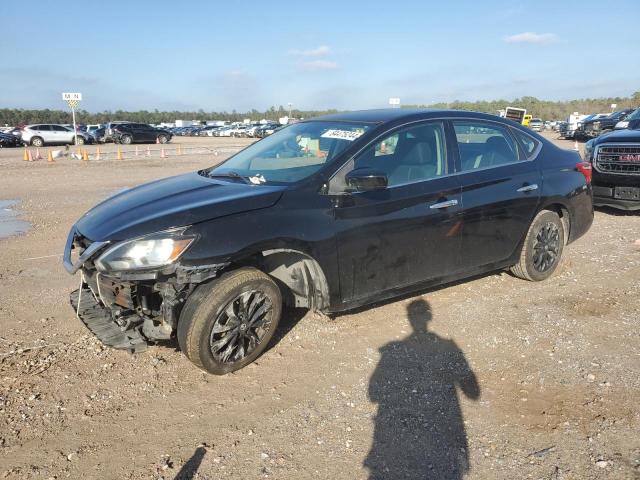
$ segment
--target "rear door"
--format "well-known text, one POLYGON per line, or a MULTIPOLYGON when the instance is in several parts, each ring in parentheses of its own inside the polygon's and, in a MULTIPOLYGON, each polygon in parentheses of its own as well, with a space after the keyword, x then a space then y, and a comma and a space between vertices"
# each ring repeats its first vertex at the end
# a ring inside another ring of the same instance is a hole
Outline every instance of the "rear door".
POLYGON ((156 142, 156 130, 149 125, 145 124, 138 124, 138 135, 140 139, 146 142, 156 142))
POLYGON ((461 241, 462 261, 466 268, 487 266, 509 259, 523 238, 536 212, 540 197, 542 178, 536 159, 537 152, 533 150, 529 156, 523 151, 510 128, 500 123, 474 119, 452 121, 457 145, 458 155, 456 167, 461 181, 462 189, 463 224, 461 241))
POLYGON ((55 143, 55 137, 51 128, 51 125, 46 124, 42 124, 37 127, 37 136, 41 137, 45 143, 55 143))
POLYGON ((73 131, 59 125, 51 125, 52 132, 56 139, 56 143, 73 143, 74 139, 74 135, 73 131))

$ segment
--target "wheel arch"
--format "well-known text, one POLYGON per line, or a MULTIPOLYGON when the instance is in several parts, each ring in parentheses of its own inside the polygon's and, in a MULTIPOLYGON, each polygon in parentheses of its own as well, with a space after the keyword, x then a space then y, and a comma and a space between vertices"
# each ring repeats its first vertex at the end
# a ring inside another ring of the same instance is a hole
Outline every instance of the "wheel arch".
POLYGON ((253 266, 274 278, 280 287, 283 295, 283 300, 287 305, 325 312, 330 306, 330 292, 327 278, 318 261, 309 254, 301 250, 290 248, 281 248, 264 249, 254 254, 232 261, 228 268, 237 268, 243 266, 253 266))
POLYGON ((537 213, 541 211, 551 211, 557 214, 560 218, 562 222, 564 231, 564 243, 566 246, 569 242, 572 221, 569 208, 564 203, 557 201, 551 201, 543 205, 537 213))

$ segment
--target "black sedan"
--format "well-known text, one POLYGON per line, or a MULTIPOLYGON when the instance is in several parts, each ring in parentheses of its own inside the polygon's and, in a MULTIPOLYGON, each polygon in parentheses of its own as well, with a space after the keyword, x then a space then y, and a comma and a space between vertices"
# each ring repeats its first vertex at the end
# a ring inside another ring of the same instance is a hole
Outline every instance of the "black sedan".
POLYGON ((556 270, 565 246, 584 234, 593 222, 591 164, 583 162, 576 152, 563 150, 520 124, 490 115, 457 111, 415 111, 399 109, 334 114, 293 124, 252 145, 215 167, 156 181, 120 193, 91 209, 70 230, 63 262, 70 273, 82 272, 82 287, 70 295, 74 311, 105 344, 139 352, 148 342, 176 337, 183 352, 198 366, 216 375, 230 372, 251 363, 266 348, 280 320, 283 304, 334 313, 485 272, 509 268, 516 276, 533 281, 545 280, 556 270))

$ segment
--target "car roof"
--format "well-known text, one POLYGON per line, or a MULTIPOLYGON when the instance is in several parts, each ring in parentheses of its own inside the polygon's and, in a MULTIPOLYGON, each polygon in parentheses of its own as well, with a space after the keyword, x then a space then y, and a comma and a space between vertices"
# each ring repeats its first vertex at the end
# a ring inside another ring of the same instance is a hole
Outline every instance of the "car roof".
POLYGON ((340 121, 370 123, 385 123, 400 120, 427 119, 431 118, 454 117, 473 117, 473 118, 494 120, 501 117, 495 115, 469 111, 445 109, 419 109, 389 108, 387 109, 366 110, 343 112, 320 116, 304 121, 340 121))

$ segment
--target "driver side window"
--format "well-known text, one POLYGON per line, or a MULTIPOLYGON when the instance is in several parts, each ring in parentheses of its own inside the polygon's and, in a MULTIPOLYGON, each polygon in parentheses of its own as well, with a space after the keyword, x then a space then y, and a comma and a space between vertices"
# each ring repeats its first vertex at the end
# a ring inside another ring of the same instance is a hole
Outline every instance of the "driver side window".
POLYGON ((395 186, 423 181, 438 177, 446 174, 446 152, 444 128, 442 122, 430 122, 407 127, 397 131, 369 147, 354 160, 354 169, 370 168, 386 175, 388 179, 388 186, 395 186))

